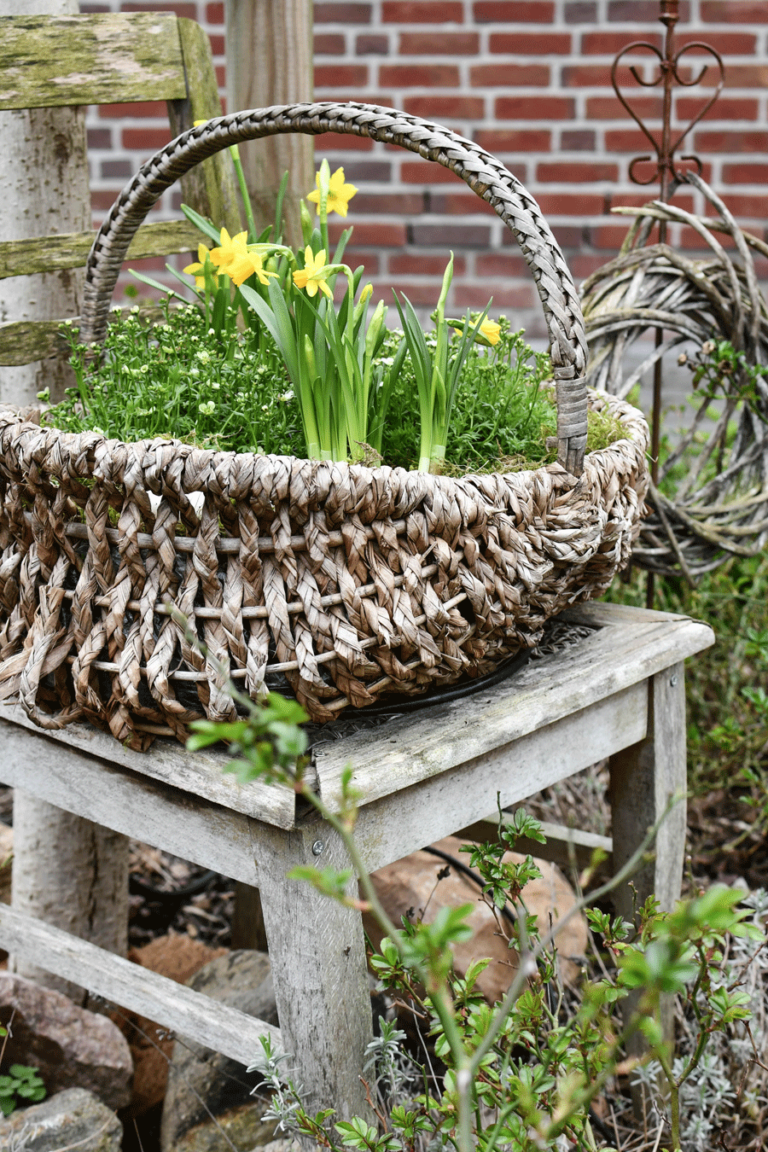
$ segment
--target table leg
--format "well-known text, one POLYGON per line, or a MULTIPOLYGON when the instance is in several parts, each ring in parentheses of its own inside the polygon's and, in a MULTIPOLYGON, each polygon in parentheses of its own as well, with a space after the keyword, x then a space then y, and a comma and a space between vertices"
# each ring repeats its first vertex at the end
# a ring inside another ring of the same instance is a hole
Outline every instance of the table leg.
MULTIPOLYGON (((649 685, 649 709, 647 735, 644 740, 612 756, 610 762, 614 870, 619 870, 638 849, 647 831, 663 814, 672 795, 686 796, 686 743, 684 665, 680 662, 651 678, 649 685)), ((684 797, 675 804, 658 830, 653 859, 639 868, 632 878, 639 905, 650 895, 655 894, 663 910, 670 910, 680 896, 686 835, 686 805, 684 797)), ((630 886, 626 883, 614 892, 615 909, 626 919, 632 919, 633 898, 630 886)), ((674 1037, 674 1005, 671 997, 665 997, 661 1005, 661 1021, 665 1038, 671 1042, 674 1037)), ((653 1106, 639 1085, 633 1088, 634 1113, 638 1119, 649 1116, 653 1106)), ((634 1033, 627 1044, 628 1054, 641 1057, 647 1047, 643 1035, 634 1033)), ((634 994, 622 1002, 625 1023, 636 1009, 638 996, 634 994)), ((665 1085, 659 1082, 659 1095, 665 1096, 665 1085)))
MULTIPOLYGON (((372 1119, 359 1078, 363 1070, 365 1048, 372 1038, 371 1010, 361 913, 319 893, 309 882, 286 879, 286 872, 299 865, 339 869, 351 867, 340 837, 326 824, 290 831, 254 824, 254 850, 258 866, 258 877, 284 1051, 290 1054, 295 1081, 305 1086, 308 1111, 333 1106, 342 1120, 357 1115, 372 1119)), ((349 892, 357 895, 355 883, 349 892)))
MULTIPOLYGON (((662 816, 671 795, 685 796, 686 787, 686 744, 684 667, 681 661, 651 678, 649 685, 649 711, 647 735, 644 740, 612 756, 610 762, 614 870, 620 869, 639 847, 647 831, 662 816)), ((670 910, 680 895, 686 834, 686 802, 682 798, 667 816, 657 833, 654 859, 637 870, 632 880, 641 904, 650 894, 655 894, 664 910, 670 910)), ((613 894, 617 911, 629 919, 632 911, 632 893, 627 884, 613 894)))

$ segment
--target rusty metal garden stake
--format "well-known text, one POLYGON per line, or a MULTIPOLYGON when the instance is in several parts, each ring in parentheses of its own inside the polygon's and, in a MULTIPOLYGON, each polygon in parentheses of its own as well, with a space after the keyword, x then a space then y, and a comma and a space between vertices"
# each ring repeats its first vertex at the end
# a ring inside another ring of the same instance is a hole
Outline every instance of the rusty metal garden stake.
MULTIPOLYGON (((633 41, 615 57, 611 70, 611 80, 618 99, 652 145, 656 155, 656 168, 649 177, 643 179, 636 175, 637 164, 654 160, 652 155, 634 157, 629 166, 629 177, 635 183, 643 186, 659 181, 661 200, 668 203, 680 183, 681 170, 676 167, 676 155, 685 138, 716 101, 723 87, 725 71, 722 59, 717 51, 703 42, 693 41, 675 51, 675 31, 679 18, 679 0, 660 0, 660 22, 665 26, 664 51, 649 41, 633 41), (660 139, 654 136, 642 119, 633 109, 621 90, 617 76, 619 65, 625 56, 640 49, 650 51, 656 58, 659 72, 652 80, 644 80, 634 63, 629 69, 636 82, 645 88, 663 85, 662 125, 660 139), (694 87, 701 83, 709 66, 704 64, 697 76, 687 79, 680 75, 679 64, 684 55, 693 51, 713 56, 719 71, 719 77, 712 96, 674 140, 672 130, 672 104, 673 90, 676 85, 686 88, 694 87)), ((654 485, 658 483, 658 466, 663 388, 662 361, 660 357, 655 362, 651 430, 651 472, 654 485)), ((649 572, 647 586, 647 606, 652 608, 654 597, 654 574, 649 572)), ((703 164, 695 154, 685 154, 678 159, 694 164, 700 176, 703 164)), ((667 221, 661 220, 658 225, 660 244, 666 241, 667 221)), ((657 330, 655 339, 657 347, 663 342, 663 331, 657 330)))

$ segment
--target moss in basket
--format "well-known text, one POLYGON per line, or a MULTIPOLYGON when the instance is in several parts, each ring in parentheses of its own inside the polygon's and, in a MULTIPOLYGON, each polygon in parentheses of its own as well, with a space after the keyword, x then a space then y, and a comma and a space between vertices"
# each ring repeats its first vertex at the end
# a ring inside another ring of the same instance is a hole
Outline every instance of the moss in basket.
MULTIPOLYGON (((275 224, 256 236, 249 204, 245 206, 250 229, 231 237, 188 208, 184 212, 216 246, 199 245, 197 260, 185 268, 195 287, 173 272, 196 297, 192 305, 174 291, 166 298, 164 323, 150 329, 142 323, 136 306, 110 324, 101 361, 93 363, 68 326, 77 385, 44 420, 67 431, 96 430, 122 441, 171 436, 207 448, 389 464, 455 474, 537 466, 554 457, 545 444, 556 429, 556 413, 549 390, 541 387, 550 372, 547 356, 534 353, 503 317, 491 321, 485 312, 451 320, 445 314, 454 261, 449 260, 431 330, 425 334, 407 297, 396 300, 404 331, 389 332, 383 302, 370 313, 372 285, 361 285, 363 271, 342 263, 351 229, 343 233, 331 257, 326 216, 331 209, 345 216, 355 188, 344 182, 343 168, 332 175, 325 160, 317 175, 317 190, 308 197, 317 204, 319 228, 303 204, 304 248, 296 253, 282 243, 280 197, 275 224), (346 287, 341 303, 336 306, 337 281, 346 287)), ((622 436, 620 425, 592 414, 593 439, 602 444, 622 436)))

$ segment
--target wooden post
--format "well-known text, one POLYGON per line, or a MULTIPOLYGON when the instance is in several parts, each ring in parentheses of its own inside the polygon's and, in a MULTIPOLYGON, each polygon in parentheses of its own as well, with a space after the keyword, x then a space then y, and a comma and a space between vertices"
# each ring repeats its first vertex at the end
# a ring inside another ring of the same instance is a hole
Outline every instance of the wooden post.
MULTIPOLYGON (((256 847, 258 874, 283 1048, 300 1067, 310 1113, 322 1107, 334 1106, 339 1117, 371 1116, 360 1077, 364 1066, 366 1045, 372 1040, 371 1010, 361 913, 319 893, 309 882, 286 879, 286 873, 298 865, 339 869, 350 868, 350 862, 339 836, 327 825, 318 820, 289 833, 263 824, 254 829, 253 842, 256 847)), ((357 884, 353 880, 349 893, 356 896, 357 884)))
MULTIPOLYGON (((127 840, 16 789, 14 800, 15 846, 12 889, 14 906, 115 952, 125 954, 127 927, 127 840)), ((57 232, 75 232, 91 228, 84 108, 62 108, 0 112, 3 163, 0 167, 1 239, 42 237, 57 232)), ((82 270, 0 280, 0 315, 3 320, 79 316, 82 270)), ((52 399, 60 398, 69 382, 69 366, 55 359, 0 370, 0 401, 34 405, 38 391, 50 386, 52 399)), ((0 0, 0 15, 66 15, 79 13, 78 0, 0 0)), ((12 969, 85 1002, 85 993, 29 964, 11 959, 12 969)))
MULTIPOLYGON (((227 110, 231 112, 272 105, 311 101, 313 97, 313 40, 312 0, 237 0, 226 5, 227 81, 227 110)), ((290 176, 284 210, 287 228, 287 242, 295 246, 301 243, 298 203, 314 186, 313 140, 311 136, 288 133, 241 146, 241 155, 257 226, 264 227, 274 219, 276 195, 284 172, 288 169, 290 176)))
MULTIPOLYGON (((664 814, 671 796, 681 797, 661 825, 656 837, 653 858, 636 872, 633 879, 638 904, 642 905, 648 896, 656 895, 662 910, 670 910, 680 897, 686 836, 686 742, 684 665, 681 661, 653 677, 649 685, 649 709, 647 734, 644 740, 612 756, 610 762, 613 852, 614 870, 620 869, 638 848, 648 830, 664 814)), ((633 896, 628 884, 614 892, 615 909, 626 919, 632 920, 633 896)), ((673 1001, 670 996, 661 1004, 662 1024, 666 1040, 674 1037, 673 1001)), ((633 1090, 634 1111, 638 1119, 648 1115, 653 1106, 639 1086, 633 1090)), ((630 1055, 641 1057, 648 1046, 639 1031, 631 1037, 627 1046, 630 1055)), ((635 1012, 638 998, 635 993, 622 1003, 625 1022, 635 1012)))
MULTIPOLYGON (((85 107, 0 111, 0 138, 4 162, 0 166, 0 241, 45 237, 53 233, 79 232, 91 228, 91 219, 86 152, 85 107)), ((14 278, 0 281, 0 317, 4 322, 53 319, 79 315, 84 272, 76 270, 14 278)), ((0 402, 36 406, 38 392, 50 387, 52 400, 62 399, 65 387, 75 383, 65 356, 18 366, 0 368, 0 402)), ((79 13, 78 0, 0 0, 0 16, 25 15, 66 15, 79 13)))

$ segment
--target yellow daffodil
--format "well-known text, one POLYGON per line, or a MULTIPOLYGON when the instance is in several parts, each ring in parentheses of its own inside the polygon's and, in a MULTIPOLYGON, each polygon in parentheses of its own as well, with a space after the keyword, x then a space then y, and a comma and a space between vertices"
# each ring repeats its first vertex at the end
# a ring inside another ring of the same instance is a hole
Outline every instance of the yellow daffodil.
POLYGON ((210 255, 209 251, 203 243, 198 244, 198 262, 190 264, 183 269, 183 273, 195 276, 195 285, 198 290, 203 290, 205 287, 205 264, 209 264, 210 273, 213 277, 214 283, 216 283, 217 275, 213 268, 210 268, 210 255))
POLYGON ((305 264, 304 268, 293 272, 293 281, 297 288, 306 290, 309 297, 314 297, 320 289, 329 299, 333 299, 332 293, 326 281, 331 272, 331 266, 326 265, 326 250, 320 250, 315 257, 311 248, 308 244, 304 251, 305 264))
POLYGON ((499 324, 487 318, 480 326, 479 331, 488 341, 491 345, 495 345, 499 342, 501 329, 499 324))
MULTIPOLYGON (((343 217, 347 216, 349 200, 357 193, 357 187, 344 181, 344 169, 340 167, 330 176, 327 200, 327 213, 334 211, 343 217)), ((307 199, 318 205, 318 216, 320 212, 320 172, 316 176, 317 189, 308 194, 307 199)))
POLYGON ((277 273, 264 271, 261 255, 257 252, 249 251, 247 243, 247 232, 241 232, 231 238, 226 229, 222 228, 220 236, 221 246, 212 250, 210 254, 210 260, 238 286, 255 273, 261 284, 268 284, 268 277, 274 277, 277 273))

